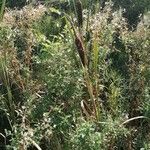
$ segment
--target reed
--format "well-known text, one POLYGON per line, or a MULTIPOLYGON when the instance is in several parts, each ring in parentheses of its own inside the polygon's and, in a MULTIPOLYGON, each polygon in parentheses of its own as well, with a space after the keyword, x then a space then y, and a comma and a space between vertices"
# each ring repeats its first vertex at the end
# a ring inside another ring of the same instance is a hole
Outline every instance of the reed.
MULTIPOLYGON (((67 19, 70 23, 71 27, 73 30, 73 36, 74 44, 78 53, 81 63, 84 75, 84 78, 89 96, 92 103, 92 106, 87 105, 89 106, 88 107, 91 107, 87 109, 92 110, 91 115, 90 117, 95 118, 98 122, 100 118, 100 107, 98 101, 98 79, 97 75, 98 63, 98 55, 99 51, 98 46, 98 41, 97 36, 94 36, 95 39, 93 39, 93 45, 92 49, 93 49, 92 53, 93 57, 93 62, 92 62, 94 70, 94 77, 93 75, 91 76, 89 72, 91 72, 90 68, 88 67, 89 63, 88 56, 88 51, 87 44, 88 44, 84 39, 82 32, 83 22, 82 8, 82 4, 80 0, 76 1, 73 1, 74 7, 75 17, 76 15, 78 23, 77 27, 76 24, 67 14, 66 17, 67 19), (94 79, 94 84, 93 82, 94 79), (95 116, 92 116, 93 115, 95 116)), ((90 12, 88 18, 87 22, 87 26, 86 27, 88 31, 88 27, 90 16, 90 12)), ((90 0, 90 4, 92 3, 90 0)), ((90 9, 90 5, 88 8, 90 9)), ((87 107, 87 106, 85 107, 86 109, 87 107)), ((84 102, 87 103, 89 102, 84 102)), ((87 114, 86 116, 88 116, 87 114)), ((72 36, 72 33, 71 34, 72 36)))
POLYGON ((10 111, 10 116, 13 121, 14 121, 15 113, 14 105, 13 100, 13 95, 12 95, 10 82, 8 69, 7 66, 7 54, 4 52, 5 53, 1 54, 0 61, 0 80, 2 81, 3 85, 6 89, 6 93, 4 93, 5 97, 4 98, 4 104, 8 111, 9 113, 10 111))

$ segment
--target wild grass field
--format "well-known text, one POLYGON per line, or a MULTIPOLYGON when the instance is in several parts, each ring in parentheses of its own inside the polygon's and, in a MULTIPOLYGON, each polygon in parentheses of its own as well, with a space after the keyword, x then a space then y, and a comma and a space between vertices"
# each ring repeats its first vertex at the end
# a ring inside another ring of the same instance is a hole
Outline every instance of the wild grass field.
POLYGON ((0 150, 150 150, 150 20, 150 0, 99 0, 46 0, 42 1, 34 0, 1 0, 0 3, 0 150))

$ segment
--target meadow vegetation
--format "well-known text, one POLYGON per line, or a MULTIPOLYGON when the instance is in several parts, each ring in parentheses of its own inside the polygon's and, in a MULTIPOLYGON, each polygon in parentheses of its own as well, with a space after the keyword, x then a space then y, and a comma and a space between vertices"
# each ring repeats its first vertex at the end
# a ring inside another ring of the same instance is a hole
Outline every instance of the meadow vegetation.
POLYGON ((150 4, 149 0, 142 0, 124 1, 114 0, 110 1, 104 0, 99 1, 95 0, 83 0, 29 1, 23 0, 19 1, 5 0, 0 1, 0 107, 0 150, 104 150, 150 150, 150 21, 150 4))

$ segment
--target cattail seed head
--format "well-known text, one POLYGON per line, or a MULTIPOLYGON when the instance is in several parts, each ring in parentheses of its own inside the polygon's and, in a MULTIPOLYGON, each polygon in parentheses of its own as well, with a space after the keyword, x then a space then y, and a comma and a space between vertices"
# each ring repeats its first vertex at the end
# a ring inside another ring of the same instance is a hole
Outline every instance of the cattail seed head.
POLYGON ((82 2, 79 0, 77 0, 76 3, 76 4, 77 18, 79 27, 82 27, 83 25, 83 17, 82 10, 83 10, 82 6, 82 2))
POLYGON ((76 36, 75 40, 75 44, 77 48, 77 50, 79 54, 81 61, 84 67, 85 65, 85 53, 84 49, 83 44, 80 38, 76 36))

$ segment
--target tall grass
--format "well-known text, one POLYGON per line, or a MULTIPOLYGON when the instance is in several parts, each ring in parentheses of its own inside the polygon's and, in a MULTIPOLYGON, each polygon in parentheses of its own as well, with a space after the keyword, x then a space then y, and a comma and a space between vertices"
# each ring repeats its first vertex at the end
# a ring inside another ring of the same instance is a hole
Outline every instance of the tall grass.
POLYGON ((92 10, 95 1, 70 0, 70 12, 60 12, 64 9, 57 10, 56 8, 46 8, 41 5, 33 8, 29 6, 24 7, 23 10, 15 10, 7 12, 4 25, 0 28, 0 84, 0 100, 0 104, 8 114, 10 122, 13 122, 11 133, 2 131, 0 135, 12 135, 10 144, 10 148, 22 149, 65 150, 75 149, 76 150, 84 150, 88 149, 95 150, 99 149, 106 150, 122 149, 126 150, 139 149, 144 148, 149 146, 150 133, 149 132, 149 119, 150 111, 149 100, 150 96, 149 91, 149 77, 150 73, 149 56, 149 29, 142 25, 133 33, 127 29, 125 20, 121 17, 121 13, 113 12, 113 18, 109 19, 111 11, 110 7, 100 12, 95 5, 96 11, 92 10), (62 23, 64 23, 62 29, 57 31, 62 23), (82 9, 87 8, 87 10, 82 9))
POLYGON ((6 3, 6 0, 2 0, 2 2, 0 10, 0 21, 4 20, 3 19, 4 12, 6 3))

